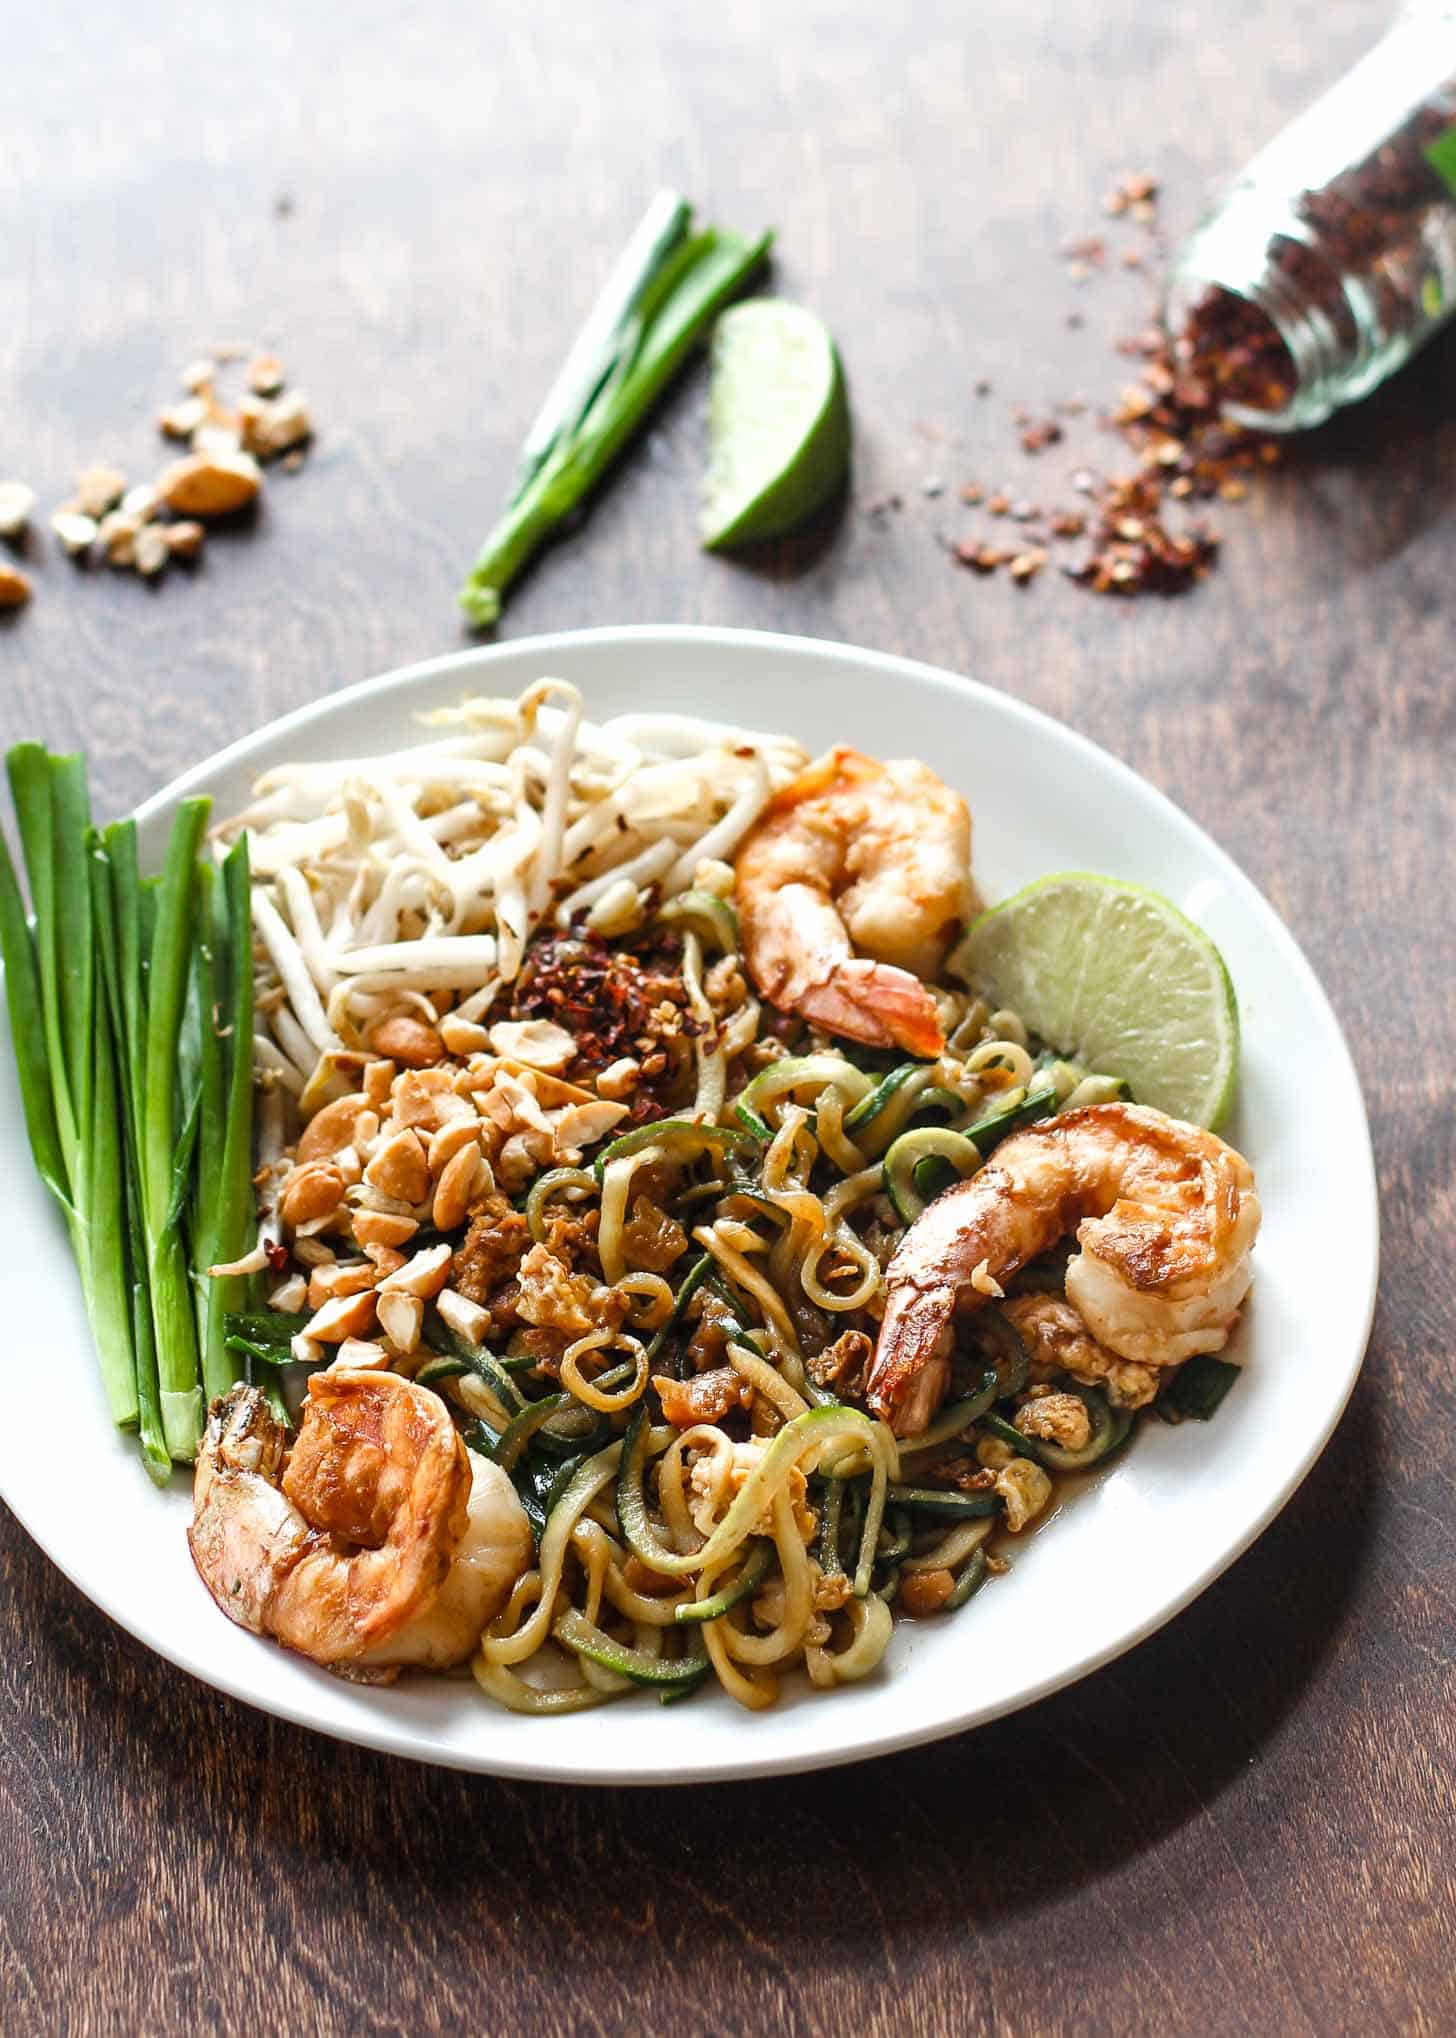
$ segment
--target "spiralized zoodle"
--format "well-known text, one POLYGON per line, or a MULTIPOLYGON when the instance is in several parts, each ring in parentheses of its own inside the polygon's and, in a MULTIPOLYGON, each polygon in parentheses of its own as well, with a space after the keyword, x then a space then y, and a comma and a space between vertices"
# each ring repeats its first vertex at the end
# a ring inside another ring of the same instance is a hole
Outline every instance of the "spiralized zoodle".
MULTIPOLYGON (((383 1473, 370 1529, 319 1516, 333 1442, 320 1425, 382 1369, 447 1402, 501 1527, 530 1557, 505 1565, 470 1649, 431 1644, 430 1662, 470 1660, 481 1690, 513 1711, 550 1715, 650 1687, 666 1702, 714 1679, 748 1709, 770 1705, 790 1670, 826 1688, 864 1678, 884 1656, 894 1615, 962 1606, 1003 1559, 994 1545, 1045 1512, 1057 1477, 1105 1458, 1177 1372, 1150 1344, 1130 1361, 1072 1308, 1056 1228, 1033 1250, 986 1254, 935 1289, 915 1255, 922 1219, 977 1183, 981 1224, 1004 1176, 1048 1164, 1060 1138, 1123 1143, 1105 1172, 1154 1181, 1185 1250, 1171 1293, 1184 1310, 1203 1174, 1225 1164, 1173 1142, 1156 1171, 1140 1157, 1159 1133, 1114 1080, 1041 1053, 1015 1012, 993 1011, 945 966, 972 896, 965 806, 919 766, 882 767, 844 751, 810 770, 791 741, 664 716, 587 722, 576 690, 546 679, 513 702, 474 699, 434 720, 451 733, 388 758, 276 768, 235 823, 250 833, 258 966, 256 1068, 265 1099, 264 1236, 240 1272, 269 1275, 268 1308, 229 1322, 258 1384, 231 1434, 259 1434, 280 1413, 278 1360, 342 1374, 331 1396, 313 1393, 282 1485, 302 1549, 319 1532, 366 1542, 393 1505, 383 1473), (738 927, 748 868, 771 869, 783 896, 738 927), (792 979, 765 950, 798 924, 789 1008, 761 994, 792 979), (904 808, 938 787, 923 826, 904 808)), ((1251 1216, 1208 1248, 1226 1257, 1185 1346, 1209 1353, 1227 1336, 1258 1211, 1251 1216)), ((376 1615, 368 1649, 306 1650, 349 1674, 389 1675, 421 1653, 392 1655, 376 1615)), ((431 1519, 449 1595, 463 1517, 458 1464, 450 1476, 455 1528, 431 1519)), ((233 1494, 204 1450, 213 1514, 233 1494)), ((236 1477, 250 1504, 274 1520, 277 1503, 236 1477)))

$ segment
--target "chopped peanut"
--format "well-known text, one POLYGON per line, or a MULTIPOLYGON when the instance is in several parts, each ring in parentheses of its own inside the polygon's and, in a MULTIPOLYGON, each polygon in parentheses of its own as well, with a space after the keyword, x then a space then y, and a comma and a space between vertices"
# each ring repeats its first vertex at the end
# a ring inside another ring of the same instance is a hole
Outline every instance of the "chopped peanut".
POLYGON ((242 451, 230 451, 220 447, 210 452, 195 452, 168 465, 158 477, 158 487, 169 508, 189 518, 208 518, 231 514, 254 500, 261 484, 261 471, 252 456, 242 451))
POLYGON ((296 1151, 300 1163, 327 1158, 352 1143, 355 1123, 364 1106, 363 1095, 352 1093, 324 1105, 310 1120, 299 1139, 296 1151))
POLYGON ((430 1177, 425 1150, 415 1131, 406 1128, 378 1147, 365 1170, 365 1179, 371 1186, 404 1203, 412 1205, 421 1203, 430 1192, 430 1177))
POLYGON ((307 1288, 307 1302, 310 1309, 317 1310, 330 1300, 357 1294, 373 1287, 379 1279, 378 1269, 367 1260, 335 1263, 313 1269, 307 1288))
POLYGON ((308 1283, 302 1274, 294 1273, 274 1286, 268 1293, 268 1307, 286 1314, 297 1314, 303 1310, 307 1302, 308 1283))
POLYGON ((470 1343, 477 1344, 483 1343, 491 1325, 491 1312, 453 1288, 445 1287, 435 1297, 436 1306, 441 1318, 450 1329, 470 1343))
POLYGON ((630 1096, 640 1074, 640 1062, 629 1055, 612 1062, 597 1075, 595 1085, 599 1096, 610 1101, 620 1101, 630 1096))
POLYGON ((441 1019, 439 1029, 443 1043, 450 1054, 462 1057, 487 1050, 489 1046, 489 1036, 485 1027, 461 1019, 452 1014, 447 1014, 441 1019))
POLYGON ((468 1117, 449 1121, 430 1137, 428 1144, 428 1164, 431 1172, 438 1182, 446 1167, 463 1146, 472 1146, 478 1154, 480 1130, 477 1119, 468 1117))
POLYGON ((368 1039, 371 1050, 409 1068, 420 1069, 433 1066, 444 1058, 443 1043, 437 1029, 411 1014, 397 1013, 385 1019, 372 1029, 368 1039))
POLYGON ((393 1061, 385 1059, 369 1063, 363 1073, 363 1089, 367 1104, 377 1112, 384 1112, 389 1104, 393 1084, 397 1071, 393 1061))
POLYGON ((416 1219, 391 1213, 360 1208, 353 1214, 352 1226, 355 1240, 367 1250, 376 1247, 396 1248, 405 1245, 415 1234, 419 1227, 416 1219))
POLYGON ((36 502, 35 492, 24 483, 17 481, 0 481, 0 539, 17 540, 24 534, 36 502))
POLYGON ((576 1048, 573 1036, 551 1021, 537 1019, 525 1021, 500 1021, 489 1028, 489 1042, 497 1053, 550 1073, 557 1073, 566 1068, 575 1057, 576 1048))
POLYGON ((465 1221, 480 1159, 479 1146, 473 1141, 458 1150, 444 1167, 437 1184, 432 1206, 432 1220, 437 1230, 447 1232, 457 1229, 465 1221))
POLYGON ((293 1230, 327 1217, 338 1209, 344 1195, 345 1181, 340 1170, 329 1161, 313 1161, 294 1168, 285 1179, 279 1198, 279 1213, 283 1223, 293 1230))
POLYGON ((338 1344, 350 1337, 363 1337, 375 1324, 375 1296, 371 1289, 354 1294, 334 1299, 323 1304, 308 1321, 301 1334, 323 1344, 338 1344))
POLYGON ((348 1338, 340 1345, 330 1370, 386 1370, 390 1363, 390 1355, 378 1341, 348 1338))
POLYGON ((434 1297, 446 1283, 452 1254, 448 1244, 440 1244, 417 1253, 401 1268, 388 1276, 380 1285, 380 1293, 404 1292, 424 1298, 434 1297))
POLYGON ((418 1295, 394 1291, 379 1294, 377 1305, 379 1323, 393 1344, 404 1354, 412 1353, 418 1347, 425 1303, 418 1295))

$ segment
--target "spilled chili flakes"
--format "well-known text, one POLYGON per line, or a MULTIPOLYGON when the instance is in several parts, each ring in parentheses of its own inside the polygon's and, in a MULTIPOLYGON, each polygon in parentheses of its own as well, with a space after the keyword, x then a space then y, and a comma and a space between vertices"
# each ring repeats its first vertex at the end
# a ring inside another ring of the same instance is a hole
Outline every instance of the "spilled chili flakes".
MULTIPOLYGON (((1219 539, 1208 523, 1189 511, 1205 501, 1238 502, 1247 494, 1247 473, 1282 457, 1278 439, 1234 425, 1221 414, 1225 402, 1242 402, 1252 409, 1276 409, 1293 369, 1273 327, 1242 300, 1209 291, 1175 336, 1151 323, 1116 341, 1116 351, 1136 367, 1135 379, 1124 384, 1113 409, 1098 418, 1138 459, 1135 473, 1107 476, 1083 465, 1071 473, 1068 486, 1087 501, 1087 510, 1036 507, 1004 489, 988 494, 973 484, 959 491, 964 504, 1035 527, 1012 549, 971 538, 950 547, 957 562, 984 576, 1003 568, 1023 587, 1042 571, 1052 541, 1086 540, 1081 558, 1061 564, 1061 573, 1092 592, 1121 595, 1184 592, 1206 574, 1217 558, 1219 539)), ((1103 202, 1107 217, 1156 232, 1158 184, 1147 172, 1128 172, 1118 178, 1103 202)), ((1075 417, 1087 408, 1079 397, 1051 404, 1045 416, 1020 407, 1011 416, 1024 454, 1038 456, 1064 438, 1061 418, 1075 417)), ((1109 247, 1100 233, 1068 238, 1059 250, 1069 279, 1078 282, 1109 265, 1109 247)), ((1157 241, 1147 238, 1117 256, 1124 267, 1138 268, 1157 241)), ((1083 315, 1073 312, 1066 323, 1080 327, 1083 315)))
POLYGON ((1047 550, 1037 547, 1032 547, 1014 556, 1009 563, 1009 573, 1013 581, 1023 585, 1034 578, 1047 563, 1048 555, 1047 550))
POLYGON ((1038 420, 1029 420, 1020 434, 1020 441, 1023 451, 1033 456, 1063 439, 1063 427, 1053 418, 1038 420))
POLYGON ((953 555, 958 563, 982 574, 988 574, 1010 561, 1013 555, 1010 551, 987 544, 968 542, 953 546, 953 555))

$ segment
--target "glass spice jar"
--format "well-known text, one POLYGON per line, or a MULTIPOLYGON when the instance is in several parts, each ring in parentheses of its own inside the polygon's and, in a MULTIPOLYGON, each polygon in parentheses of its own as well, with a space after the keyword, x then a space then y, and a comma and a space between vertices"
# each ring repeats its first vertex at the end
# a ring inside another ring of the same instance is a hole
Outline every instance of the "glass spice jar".
POLYGON ((1384 39, 1340 81, 1252 160, 1181 249, 1166 287, 1165 316, 1177 367, 1190 399, 1216 403, 1233 422, 1265 430, 1294 430, 1320 423, 1336 409, 1362 398, 1404 364, 1456 308, 1456 0, 1405 6, 1384 39))

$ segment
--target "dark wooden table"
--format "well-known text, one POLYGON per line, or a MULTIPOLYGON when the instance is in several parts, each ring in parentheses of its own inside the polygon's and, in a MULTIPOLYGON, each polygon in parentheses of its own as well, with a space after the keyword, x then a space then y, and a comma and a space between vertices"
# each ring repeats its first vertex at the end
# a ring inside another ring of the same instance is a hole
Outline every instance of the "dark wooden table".
MULTIPOLYGON (((452 597, 556 358, 651 190, 676 183, 727 223, 780 228, 778 287, 822 311, 843 341, 857 418, 854 500, 825 530, 752 566, 704 559, 693 548, 704 382, 693 373, 574 542, 545 560, 508 608, 505 633, 635 619, 742 623, 854 640, 969 671, 1068 720, 1164 786, 1245 865, 1303 942, 1348 1028, 1370 1102, 1384 1195, 1385 1275, 1370 1360, 1322 1463, 1254 1551, 1166 1631, 1087 1683, 969 1738, 822 1777, 693 1791, 570 1792, 427 1772, 322 1741, 225 1700, 160 1664, 86 1604, 7 1516, 0 1526, 6 1645, 0 1653, 0 2025, 7 2033, 198 2029, 546 2032, 1440 2032, 1456 2025, 1453 1876, 1453 1125, 1451 1065, 1456 343, 1447 343, 1228 510, 1221 570, 1188 599, 1119 607, 1049 574, 1027 591, 954 568, 941 542, 974 527, 955 492, 968 479, 1036 494, 1009 412, 1076 392, 1105 405, 1128 377, 1109 341, 1141 319, 1148 279, 1122 267, 1100 197, 1123 169, 1157 172, 1170 233, 1189 224, 1203 192, 1348 63, 1383 25, 1381 0, 1191 10, 1128 0, 978 10, 949 2, 493 7, 187 9, 169 0, 102 8, 7 9, 0 47, 0 466, 58 502, 77 468, 106 453, 139 477, 157 460, 151 418, 196 350, 229 339, 274 343, 315 404, 320 439, 304 470, 270 483, 262 515, 163 586, 71 569, 47 540, 29 553, 35 600, 0 628, 0 735, 87 746, 105 808, 119 812, 185 765, 297 702, 460 641, 452 597), (1078 290, 1056 252, 1066 237, 1106 229, 1112 260, 1078 290)), ((85 1507, 85 1465, 57 1465, 85 1507)))

